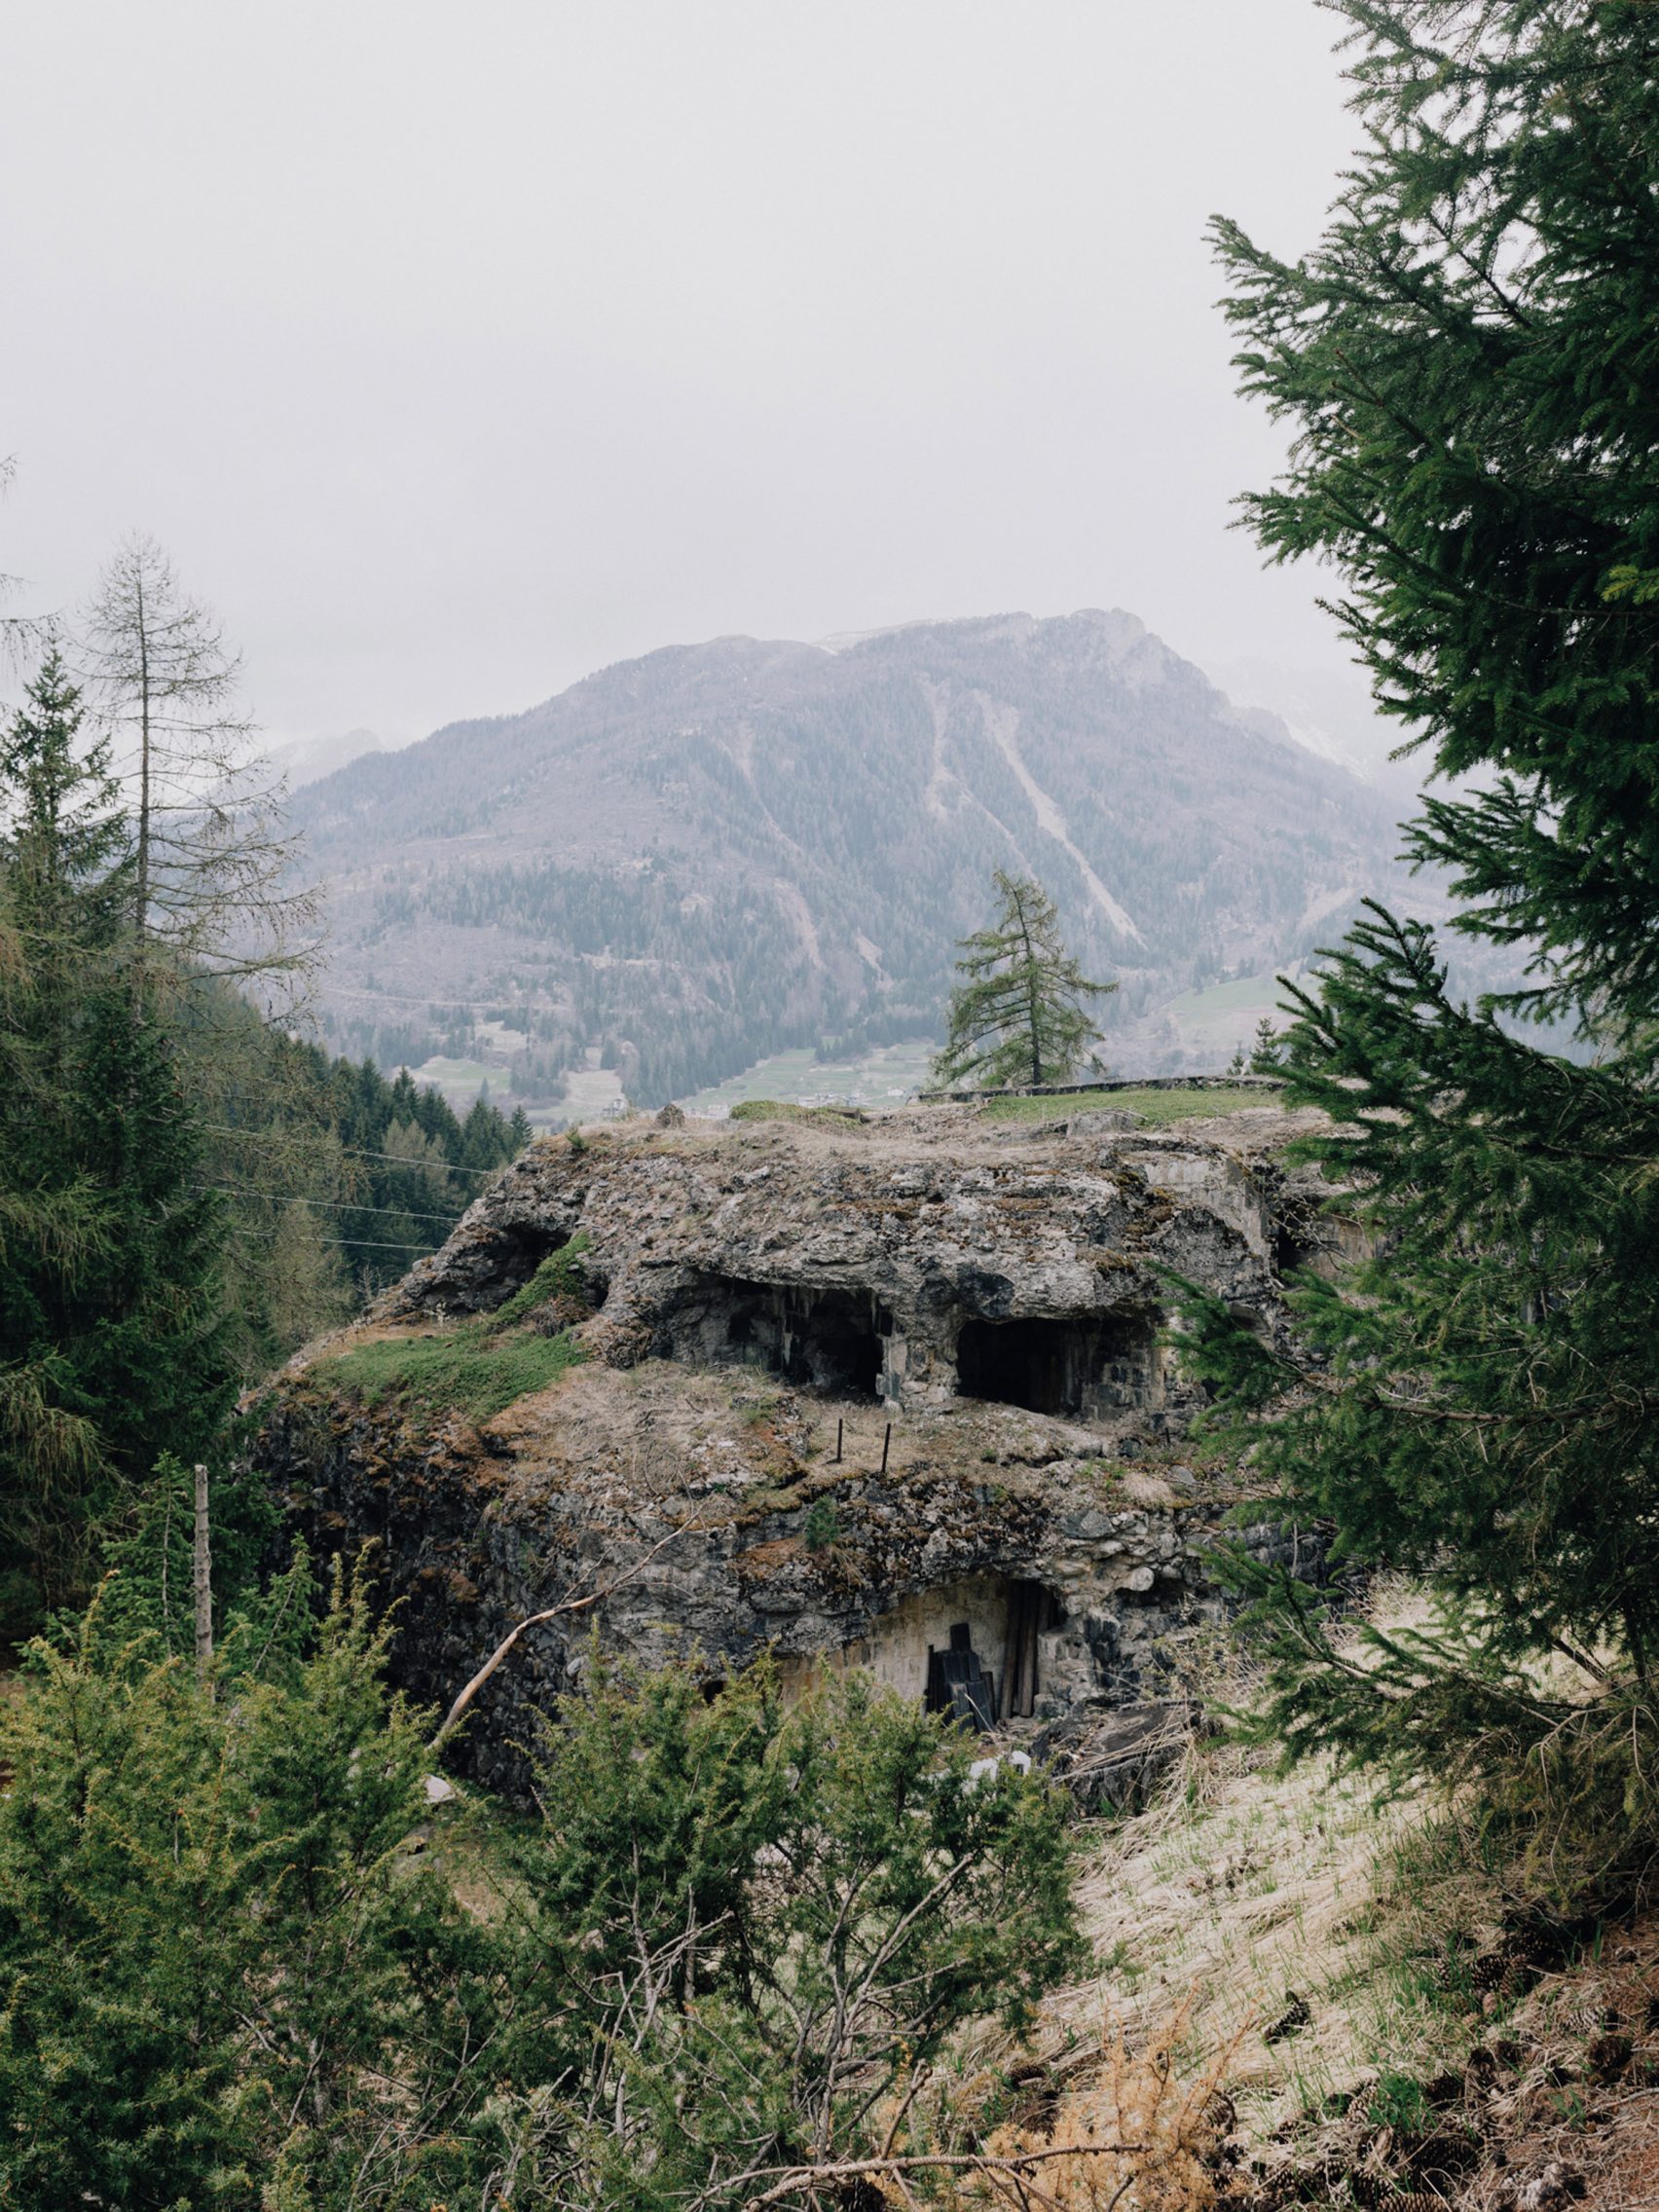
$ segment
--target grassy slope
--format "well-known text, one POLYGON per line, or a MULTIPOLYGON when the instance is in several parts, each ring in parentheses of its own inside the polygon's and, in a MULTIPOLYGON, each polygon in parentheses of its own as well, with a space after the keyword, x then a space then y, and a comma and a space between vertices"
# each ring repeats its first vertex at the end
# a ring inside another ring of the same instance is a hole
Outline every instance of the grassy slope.
POLYGON ((393 1400, 413 1412, 429 1414, 455 1411, 475 1422, 494 1417, 525 1394, 550 1386, 580 1357, 568 1336, 515 1336, 494 1344, 467 1332, 458 1331, 437 1337, 392 1337, 370 1340, 313 1369, 317 1382, 357 1393, 370 1405, 393 1400))
POLYGON ((553 1299, 571 1299, 578 1291, 580 1255, 587 1247, 587 1235, 580 1234, 539 1265, 533 1278, 489 1316, 435 1334, 374 1337, 316 1366, 313 1375, 327 1386, 354 1392, 372 1406, 393 1399, 408 1411, 427 1415, 457 1411, 475 1422, 492 1418, 525 1395, 548 1387, 583 1356, 567 1328, 554 1333, 521 1326, 553 1299))

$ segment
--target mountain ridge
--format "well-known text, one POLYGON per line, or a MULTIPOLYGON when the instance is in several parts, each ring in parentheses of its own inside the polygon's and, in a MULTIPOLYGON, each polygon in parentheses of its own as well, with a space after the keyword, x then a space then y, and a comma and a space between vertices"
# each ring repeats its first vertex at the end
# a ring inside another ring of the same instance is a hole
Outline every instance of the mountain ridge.
POLYGON ((337 954, 321 999, 337 1041, 384 1060, 463 1049, 469 1019, 488 1010, 525 1038, 513 1087, 534 1098, 597 1046, 643 1102, 684 1092, 781 1048, 887 1042, 936 1025, 957 939, 982 919, 992 866, 1021 866, 1046 881, 1085 964, 1122 978, 1120 1028, 1186 987, 1304 955, 1357 895, 1395 883, 1393 808, 1339 766, 1314 759, 1258 710, 1241 714, 1198 670, 1124 610, 1085 609, 1060 618, 1015 613, 909 624, 828 644, 723 636, 613 663, 520 714, 456 721, 399 753, 367 755, 296 794, 295 815, 331 884, 337 954))

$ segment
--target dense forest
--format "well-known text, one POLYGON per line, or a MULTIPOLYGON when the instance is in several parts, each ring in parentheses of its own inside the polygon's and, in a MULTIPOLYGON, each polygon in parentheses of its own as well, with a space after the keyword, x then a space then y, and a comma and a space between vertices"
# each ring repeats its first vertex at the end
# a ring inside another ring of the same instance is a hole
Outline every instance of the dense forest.
MULTIPOLYGON (((257 824, 223 800, 220 825, 206 825, 208 773, 225 780, 220 719, 200 723, 189 762, 175 722, 167 761, 142 754, 136 783, 116 769, 119 713, 94 719, 90 692, 124 697, 107 672, 79 682, 50 640, 22 705, 0 729, 0 1046, 6 1077, 0 1107, 0 1413, 8 1442, 0 1505, 0 1624, 16 1633, 87 1586, 108 1545, 128 1524, 164 1455, 188 1458, 224 1445, 236 1392, 441 1242, 484 1180, 529 1137, 481 1101, 463 1124, 435 1092, 329 1056, 259 1012, 243 986, 285 982, 299 965, 278 875, 292 861, 261 791, 257 824), (275 904, 263 944, 246 928, 263 884, 275 904), (166 768, 185 798, 164 811, 166 768)), ((142 622, 207 623, 175 590, 155 548, 141 547, 150 588, 142 622)), ((161 682, 160 652, 145 679, 161 682)))

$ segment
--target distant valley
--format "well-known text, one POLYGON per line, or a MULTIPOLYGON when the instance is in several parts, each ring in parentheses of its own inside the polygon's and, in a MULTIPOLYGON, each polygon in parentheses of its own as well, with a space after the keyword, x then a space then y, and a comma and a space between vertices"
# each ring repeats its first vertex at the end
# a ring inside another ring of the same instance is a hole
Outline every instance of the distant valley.
POLYGON ((319 1003, 332 1043, 389 1066, 445 1055, 457 1073, 494 1066, 493 1088, 544 1104, 619 1086, 643 1105, 716 1086, 767 1055, 811 1050, 842 1061, 936 1033, 957 938, 982 921, 993 866, 1027 868, 1055 894, 1073 944, 1093 973, 1120 977, 1105 1045, 1111 1060, 1135 1074, 1215 1057, 1210 1033, 1170 1018, 1170 1002, 1267 976, 1337 935, 1361 895, 1399 895, 1398 793, 1310 751, 1258 704, 1242 709, 1129 614, 1092 610, 1045 621, 1021 614, 922 625, 823 645, 735 638, 663 649, 603 671, 521 715, 455 724, 399 753, 369 752, 295 793, 294 812, 330 897, 334 952, 319 1003))

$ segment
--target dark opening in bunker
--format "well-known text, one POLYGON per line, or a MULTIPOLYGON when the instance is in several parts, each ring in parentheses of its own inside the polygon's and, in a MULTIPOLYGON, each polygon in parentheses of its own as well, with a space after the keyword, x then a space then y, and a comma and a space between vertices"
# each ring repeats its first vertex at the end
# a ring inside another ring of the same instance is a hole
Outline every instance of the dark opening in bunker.
MULTIPOLYGON (((565 1249, 571 1239, 565 1233, 525 1223, 508 1224, 498 1232, 490 1249, 491 1270, 470 1292, 462 1295, 457 1302, 480 1311, 494 1310, 529 1284, 543 1262, 565 1249)), ((590 1285, 585 1287, 591 1304, 600 1304, 603 1294, 590 1285)))
POLYGON ((1153 1386, 1156 1326, 1151 1317, 1131 1314, 1070 1318, 1031 1317, 1001 1321, 974 1319, 965 1322, 956 1341, 958 1394, 1014 1405, 1053 1417, 1086 1419, 1103 1411, 1146 1403, 1153 1386))
POLYGON ((879 1396, 891 1317, 868 1292, 828 1287, 809 1290, 710 1275, 675 1330, 675 1356, 710 1364, 753 1364, 799 1387, 874 1400, 879 1396))

